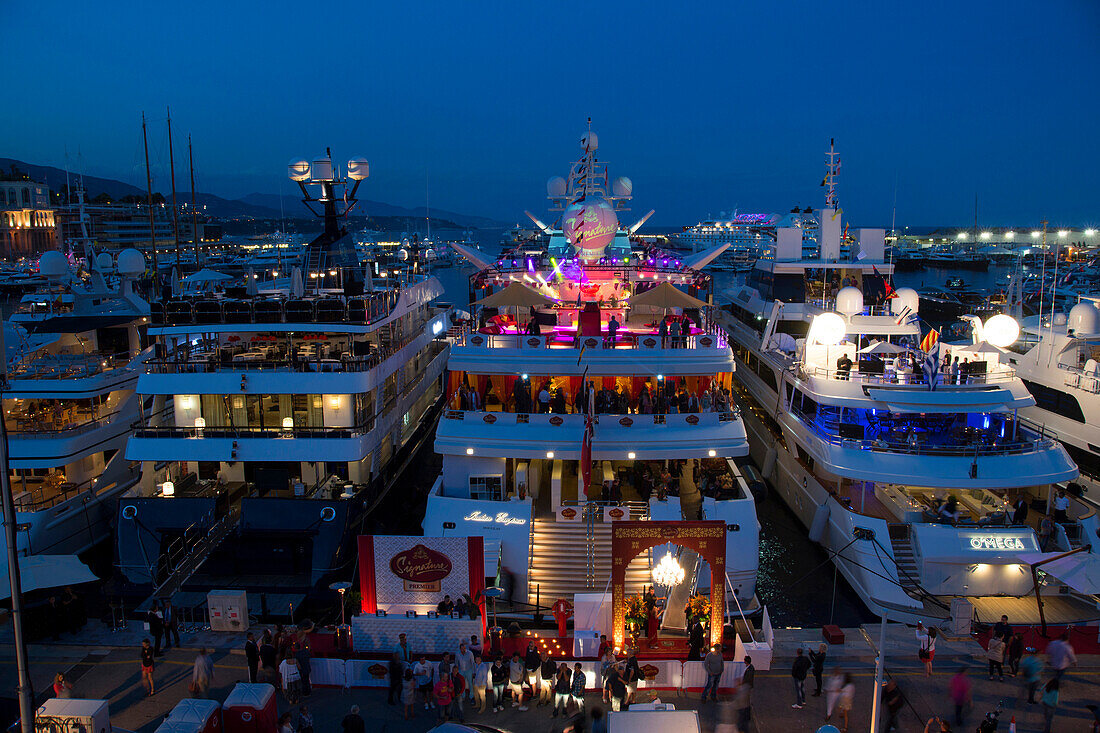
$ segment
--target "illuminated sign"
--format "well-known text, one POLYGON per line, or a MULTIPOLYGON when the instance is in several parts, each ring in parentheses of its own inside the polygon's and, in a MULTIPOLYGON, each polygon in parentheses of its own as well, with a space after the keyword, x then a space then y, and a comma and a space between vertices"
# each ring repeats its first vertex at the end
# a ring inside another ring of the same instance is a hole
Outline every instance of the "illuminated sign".
POLYGON ((445 555, 418 543, 414 547, 398 553, 392 557, 389 564, 391 572, 403 581, 405 592, 418 591, 439 592, 441 588, 441 581, 451 573, 452 567, 451 560, 445 555))
POLYGON ((970 549, 979 550, 998 550, 1021 551, 1028 549, 1021 537, 1009 537, 997 535, 984 535, 982 536, 970 536, 969 541, 970 549))
POLYGON ((479 510, 475 510, 463 517, 465 521, 501 524, 507 526, 518 526, 527 524, 527 519, 519 517, 514 517, 506 512, 499 512, 494 516, 485 513, 479 510))

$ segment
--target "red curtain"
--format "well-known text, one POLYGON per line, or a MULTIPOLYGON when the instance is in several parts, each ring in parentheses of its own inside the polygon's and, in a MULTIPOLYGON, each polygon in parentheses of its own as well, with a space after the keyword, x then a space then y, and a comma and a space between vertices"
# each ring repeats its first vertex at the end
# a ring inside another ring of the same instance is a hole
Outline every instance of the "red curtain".
POLYGON ((482 537, 468 537, 468 558, 469 592, 471 599, 476 599, 481 614, 482 628, 482 639, 487 635, 485 600, 482 595, 485 585, 484 541, 482 537))
POLYGON ((360 583, 361 589, 361 613, 373 615, 377 610, 377 594, 375 574, 374 537, 370 535, 360 535, 358 539, 360 583))

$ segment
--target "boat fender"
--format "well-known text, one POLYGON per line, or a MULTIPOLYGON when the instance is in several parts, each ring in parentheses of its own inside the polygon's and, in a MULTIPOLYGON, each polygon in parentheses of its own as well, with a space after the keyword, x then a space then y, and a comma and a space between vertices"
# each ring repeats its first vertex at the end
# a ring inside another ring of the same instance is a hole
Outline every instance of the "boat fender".
POLYGON ((827 502, 818 506, 816 511, 810 528, 809 535, 810 540, 820 544, 823 540, 828 526, 828 522, 830 514, 830 508, 827 502))
POLYGON ((777 459, 777 450, 774 445, 773 446, 769 446, 763 462, 762 469, 763 476, 771 480, 776 480, 774 475, 777 459))

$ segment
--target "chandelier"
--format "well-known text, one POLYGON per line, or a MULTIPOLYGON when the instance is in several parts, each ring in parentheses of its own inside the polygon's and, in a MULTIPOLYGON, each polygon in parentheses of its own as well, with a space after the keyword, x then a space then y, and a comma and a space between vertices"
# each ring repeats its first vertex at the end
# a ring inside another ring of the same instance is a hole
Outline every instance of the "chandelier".
POLYGON ((667 552, 658 564, 652 569, 652 576, 655 584, 670 587, 679 585, 684 579, 685 575, 685 571, 673 557, 670 552, 667 552))

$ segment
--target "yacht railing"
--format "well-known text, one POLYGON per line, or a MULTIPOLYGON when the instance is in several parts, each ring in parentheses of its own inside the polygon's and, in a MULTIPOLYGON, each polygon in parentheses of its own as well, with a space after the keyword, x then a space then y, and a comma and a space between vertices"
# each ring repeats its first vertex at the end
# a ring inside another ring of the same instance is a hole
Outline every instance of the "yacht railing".
POLYGON ((36 512, 51 508, 67 501, 72 498, 89 491, 93 488, 99 493, 114 488, 117 484, 113 483, 102 486, 95 485, 97 478, 89 479, 77 484, 63 482, 53 487, 47 487, 43 482, 36 482, 36 485, 23 488, 21 477, 17 476, 11 479, 14 501, 17 510, 24 512, 36 512))
POLYGON ((494 334, 468 330, 454 336, 457 345, 478 348, 547 349, 653 350, 704 349, 726 349, 729 343, 719 328, 711 328, 699 333, 676 337, 669 335, 663 338, 657 333, 629 331, 625 328, 618 330, 613 343, 606 330, 599 335, 581 336, 565 331, 559 332, 548 326, 552 332, 547 334, 506 333, 494 334))
MULTIPOLYGON (((594 420, 597 425, 603 420, 616 420, 625 427, 629 427, 636 423, 644 424, 664 425, 672 423, 683 423, 695 425, 705 422, 713 422, 719 424, 739 420, 741 415, 738 409, 721 412, 671 413, 597 413, 594 420), (715 415, 717 419, 711 420, 709 415, 715 415)), ((474 419, 476 415, 483 421, 491 423, 499 421, 505 424, 541 424, 559 426, 567 420, 572 423, 580 424, 583 420, 583 413, 575 413, 564 415, 557 413, 521 413, 478 410, 474 411, 466 411, 458 409, 446 409, 443 414, 443 419, 452 420, 474 419)))
POLYGON ((370 324, 387 318, 399 304, 400 290, 395 289, 349 297, 335 294, 297 298, 289 297, 246 297, 238 298, 200 297, 187 297, 151 304, 150 322, 153 326, 210 325, 300 323, 331 323, 370 324))
POLYGON ((975 457, 987 455, 998 455, 1031 453, 1054 448, 1056 441, 1040 436, 1030 440, 995 440, 990 443, 961 443, 957 445, 937 445, 924 442, 919 439, 899 441, 885 439, 881 437, 868 439, 843 438, 838 435, 829 432, 814 419, 796 411, 801 420, 820 438, 831 445, 847 448, 857 448, 862 450, 933 456, 960 456, 975 457))
POLYGON ((51 427, 50 420, 45 421, 8 417, 9 424, 14 422, 17 426, 8 430, 9 436, 20 439, 51 439, 61 437, 66 438, 84 434, 113 423, 121 412, 116 411, 79 423, 67 423, 60 427, 51 427))
POLYGON ((30 358, 15 365, 9 375, 9 379, 69 379, 90 377, 114 369, 126 367, 132 360, 131 355, 127 352, 112 354, 51 354, 30 358))
MULTIPOLYGON (((845 371, 812 365, 808 365, 803 362, 794 362, 789 368, 799 379, 806 379, 810 377, 852 382, 894 385, 928 386, 927 380, 923 376, 919 377, 913 374, 874 374, 862 373, 854 369, 845 371)), ((958 382, 952 380, 952 376, 939 372, 936 384, 937 388, 958 389, 971 386, 1012 381, 1016 378, 1016 370, 1010 367, 999 367, 989 373, 960 376, 958 382)))
POLYGON ((373 419, 362 425, 339 427, 292 427, 288 428, 259 426, 209 426, 201 428, 172 426, 144 427, 137 430, 134 436, 140 438, 191 438, 200 439, 231 438, 235 439, 258 438, 351 438, 369 433, 374 427, 375 420, 373 419))
POLYGON ((1058 368, 1069 373, 1064 377, 1064 385, 1072 388, 1077 389, 1094 394, 1100 393, 1100 373, 1094 373, 1087 372, 1082 368, 1059 363, 1058 368))

